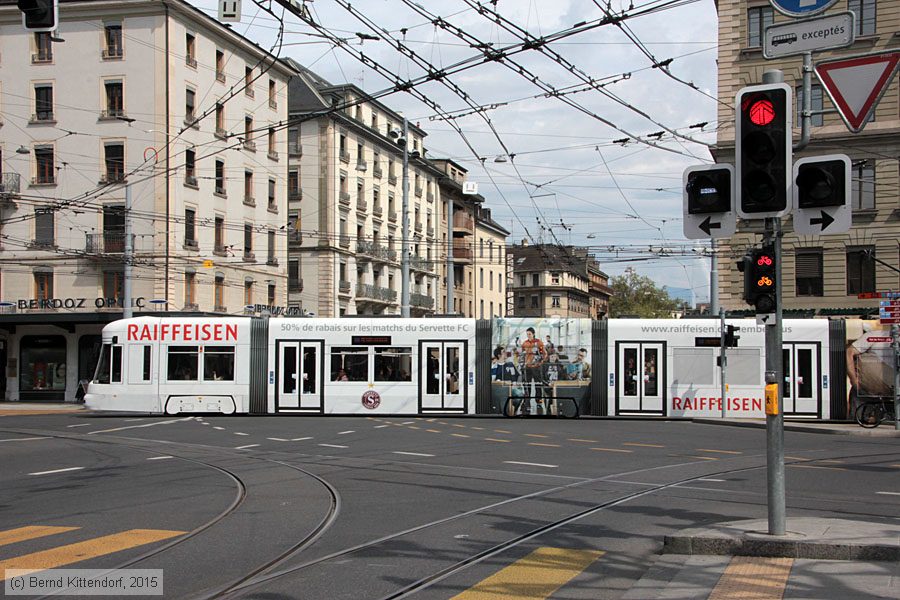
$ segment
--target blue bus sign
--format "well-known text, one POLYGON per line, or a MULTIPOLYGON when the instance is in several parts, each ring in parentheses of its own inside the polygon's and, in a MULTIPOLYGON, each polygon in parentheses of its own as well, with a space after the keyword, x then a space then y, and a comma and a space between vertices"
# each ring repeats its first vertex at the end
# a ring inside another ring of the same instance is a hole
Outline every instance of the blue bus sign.
POLYGON ((769 0, 774 8, 783 14, 793 17, 807 17, 815 15, 824 11, 831 6, 835 4, 838 0, 769 0))

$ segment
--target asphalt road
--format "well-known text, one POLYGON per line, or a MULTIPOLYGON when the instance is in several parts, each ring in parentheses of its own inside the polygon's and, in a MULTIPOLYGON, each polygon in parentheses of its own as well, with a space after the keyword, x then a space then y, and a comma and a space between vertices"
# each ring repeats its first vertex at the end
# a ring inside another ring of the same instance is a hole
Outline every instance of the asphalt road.
MULTIPOLYGON (((622 420, 253 417, 159 418, 44 415, 0 418, 0 567, 163 568, 165 598, 235 597, 268 599, 497 598, 533 593, 555 599, 618 598, 642 576, 659 551, 664 534, 722 521, 766 517, 765 431, 672 421, 622 420)), ((900 449, 895 440, 785 432, 788 515, 875 519, 895 518, 900 494, 900 449)))

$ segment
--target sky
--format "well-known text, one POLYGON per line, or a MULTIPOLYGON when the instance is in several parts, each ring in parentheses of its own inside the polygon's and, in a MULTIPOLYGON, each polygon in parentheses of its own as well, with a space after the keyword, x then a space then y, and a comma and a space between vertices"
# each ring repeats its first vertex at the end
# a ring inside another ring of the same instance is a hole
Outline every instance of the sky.
MULTIPOLYGON (((682 172, 686 166, 712 162, 708 146, 716 141, 717 17, 713 0, 687 0, 665 10, 610 23, 547 44, 546 51, 559 54, 559 61, 533 49, 447 75, 447 84, 431 80, 415 87, 439 109, 402 91, 380 99, 428 132, 425 144, 428 158, 449 157, 466 167, 497 221, 512 232, 509 241, 573 244, 588 247, 597 257, 604 272, 614 277, 630 267, 664 287, 692 289, 695 301, 708 300, 709 274, 708 242, 687 241, 682 234, 682 172), (451 115, 461 134, 437 114, 451 115), (561 97, 547 96, 546 90, 571 91, 561 97), (653 63, 667 64, 671 78, 653 63), (528 78, 536 76, 543 88, 528 78)), ((333 83, 350 82, 373 94, 395 84, 326 38, 332 36, 346 40, 352 53, 361 53, 388 73, 410 80, 423 75, 429 64, 437 71, 482 53, 473 43, 490 50, 522 42, 518 35, 549 36, 583 22, 593 23, 607 14, 630 14, 663 4, 666 0, 597 0, 479 0, 506 20, 501 24, 476 10, 478 0, 420 0, 418 5, 428 16, 417 13, 413 0, 358 0, 350 3, 355 15, 337 0, 305 0, 310 16, 323 30, 318 31, 290 13, 284 13, 284 35, 276 54, 294 59, 333 83), (432 22, 438 16, 469 38, 465 41, 432 22), (398 51, 398 40, 416 54, 418 61, 398 51), (379 40, 361 39, 357 32, 379 36, 379 40)), ((242 0, 242 20, 232 27, 265 48, 277 43, 279 21, 249 0, 242 0)), ((215 16, 217 2, 192 0, 196 6, 215 16)), ((283 9, 273 2, 272 11, 280 17, 283 9)))

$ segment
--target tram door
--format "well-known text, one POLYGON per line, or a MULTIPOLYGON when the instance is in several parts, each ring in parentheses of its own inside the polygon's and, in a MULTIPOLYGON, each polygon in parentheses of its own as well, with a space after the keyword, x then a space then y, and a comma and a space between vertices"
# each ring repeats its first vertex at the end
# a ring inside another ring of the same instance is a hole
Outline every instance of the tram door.
POLYGON ((639 413, 664 414, 664 396, 665 378, 664 374, 665 346, 664 342, 619 342, 617 346, 617 400, 619 413, 639 413))
POLYGON ((420 342, 419 364, 421 399, 421 411, 439 411, 464 412, 466 407, 465 400, 465 389, 466 365, 464 353, 465 342, 420 342))
POLYGON ((784 395, 783 402, 783 410, 785 415, 817 415, 819 411, 819 392, 818 345, 811 343, 790 343, 783 346, 784 395))
POLYGON ((279 342, 279 363, 277 409, 318 411, 322 410, 322 385, 321 376, 322 346, 321 342, 279 342))

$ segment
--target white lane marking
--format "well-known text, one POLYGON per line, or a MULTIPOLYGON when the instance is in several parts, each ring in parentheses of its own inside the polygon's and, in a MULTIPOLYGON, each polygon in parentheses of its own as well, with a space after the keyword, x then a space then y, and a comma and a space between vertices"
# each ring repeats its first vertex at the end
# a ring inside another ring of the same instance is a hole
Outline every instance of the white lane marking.
POLYGON ((415 423, 415 421, 405 421, 407 422, 402 422, 401 425, 407 425, 415 423))
POLYGON ((390 426, 388 425, 378 425, 373 428, 385 428, 390 426))
POLYGON ((436 455, 424 453, 397 451, 392 452, 395 454, 412 456, 425 457, 433 457, 436 455))
POLYGON ((202 426, 203 425, 209 426, 211 424, 207 422, 201 422, 202 426))
POLYGON ((356 431, 352 430, 347 430, 349 431, 338 432, 337 435, 343 435, 353 433, 356 431))
POLYGON ((289 440, 282 438, 273 437, 269 437, 265 439, 267 439, 272 441, 285 442, 289 441, 289 440))
POLYGON ((142 421, 145 419, 143 418, 133 418, 131 419, 124 419, 124 422, 133 422, 142 421))
POLYGON ((214 426, 214 429, 217 430, 223 430, 226 428, 218 426, 214 426))
POLYGON ((67 428, 76 428, 81 427, 90 426, 93 424, 91 423, 83 423, 85 424, 80 424, 68 425, 67 428))
POLYGON ((234 432, 235 435, 243 436, 247 436, 249 435, 248 433, 238 432, 234 432))
POLYGON ((724 482, 727 480, 722 479, 710 478, 700 478, 695 481, 717 482, 724 482))
POLYGON ((148 460, 162 460, 175 458, 173 456, 163 455, 164 456, 160 456, 150 457, 146 459, 148 460))
POLYGON ((550 468, 558 468, 558 465, 545 464, 537 463, 526 462, 512 461, 504 461, 504 463, 509 464, 521 465, 530 466, 550 468))
POLYGON ((296 438, 292 438, 291 441, 301 441, 313 439, 313 437, 300 437, 296 438))
POLYGON ((66 468, 46 471, 30 473, 27 475, 36 476, 59 473, 80 470, 84 469, 86 467, 69 467, 71 468, 66 468))
POLYGON ((344 449, 348 448, 348 446, 322 443, 319 446, 335 448, 339 448, 344 449))
POLYGON ((900 493, 896 492, 879 491, 874 493, 877 493, 875 494, 887 495, 891 495, 900 496, 900 493))
POLYGON ((258 444, 251 444, 247 445, 238 447, 235 447, 235 449, 246 449, 250 448, 257 447, 260 445, 258 444))
POLYGON ((51 439, 48 437, 26 437, 24 438, 16 438, 0 439, 0 442, 11 442, 26 441, 46 439, 51 439))
POLYGON ((191 416, 183 419, 175 419, 139 425, 129 426, 89 432, 87 435, 92 435, 102 433, 113 432, 136 428, 143 428, 186 421, 191 420, 191 416))

